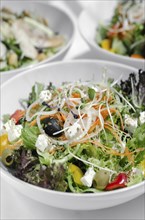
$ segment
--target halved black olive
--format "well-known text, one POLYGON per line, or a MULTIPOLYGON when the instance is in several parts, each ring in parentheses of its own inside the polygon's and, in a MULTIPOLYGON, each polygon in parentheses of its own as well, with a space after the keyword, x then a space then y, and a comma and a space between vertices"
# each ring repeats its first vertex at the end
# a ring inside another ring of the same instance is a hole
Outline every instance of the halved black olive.
POLYGON ((55 135, 53 134, 56 132, 58 132, 62 130, 62 126, 60 124, 59 120, 55 118, 51 117, 47 118, 42 121, 43 127, 44 130, 47 135, 54 137, 58 137, 62 135, 62 132, 55 135))

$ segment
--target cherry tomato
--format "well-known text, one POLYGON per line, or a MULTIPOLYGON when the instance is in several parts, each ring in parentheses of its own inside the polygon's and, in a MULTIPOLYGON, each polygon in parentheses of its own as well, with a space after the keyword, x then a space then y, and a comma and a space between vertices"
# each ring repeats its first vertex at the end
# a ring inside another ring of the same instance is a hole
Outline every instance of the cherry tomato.
POLYGON ((23 110, 16 110, 11 116, 11 117, 9 118, 14 119, 16 125, 18 123, 21 118, 25 115, 25 111, 23 110))

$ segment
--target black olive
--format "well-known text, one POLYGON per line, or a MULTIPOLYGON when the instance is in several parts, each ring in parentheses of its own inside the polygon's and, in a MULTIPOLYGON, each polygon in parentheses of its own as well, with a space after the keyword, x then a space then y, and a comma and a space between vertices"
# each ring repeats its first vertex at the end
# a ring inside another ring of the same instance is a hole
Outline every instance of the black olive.
POLYGON ((62 132, 55 135, 53 134, 56 132, 60 132, 58 131, 62 130, 62 126, 60 124, 59 120, 55 118, 51 117, 50 117, 48 118, 47 118, 42 121, 43 127, 44 130, 47 135, 54 137, 58 137, 62 135, 62 132))

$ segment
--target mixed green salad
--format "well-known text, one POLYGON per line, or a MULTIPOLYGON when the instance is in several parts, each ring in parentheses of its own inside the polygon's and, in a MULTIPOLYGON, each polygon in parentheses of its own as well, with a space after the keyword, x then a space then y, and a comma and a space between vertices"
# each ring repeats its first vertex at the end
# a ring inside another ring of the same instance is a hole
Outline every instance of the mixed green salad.
POLYGON ((36 82, 31 91, 27 100, 20 100, 23 109, 18 109, 11 115, 4 115, 3 120, 3 126, 0 138, 0 151, 1 161, 14 176, 28 183, 45 188, 58 191, 78 193, 93 193, 118 189, 130 186, 142 182, 145 178, 145 71, 139 70, 139 74, 131 73, 127 80, 116 80, 104 77, 100 83, 79 81, 75 82, 64 82, 60 87, 56 87, 51 83, 46 85, 36 82))
POLYGON ((36 15, 36 14, 29 11, 23 11, 20 13, 16 13, 7 8, 2 8, 0 11, 0 25, 1 29, 0 42, 0 71, 6 71, 18 68, 27 66, 28 65, 37 63, 46 59, 52 56, 57 53, 64 44, 65 40, 63 36, 56 32, 49 26, 48 21, 44 18, 36 15))
POLYGON ((100 24, 97 29, 96 37, 96 41, 100 47, 114 53, 127 56, 134 58, 145 59, 145 8, 145 4, 144 0, 137 1, 135 0, 130 1, 122 0, 117 2, 118 3, 114 12, 114 14, 110 21, 106 24, 100 24))

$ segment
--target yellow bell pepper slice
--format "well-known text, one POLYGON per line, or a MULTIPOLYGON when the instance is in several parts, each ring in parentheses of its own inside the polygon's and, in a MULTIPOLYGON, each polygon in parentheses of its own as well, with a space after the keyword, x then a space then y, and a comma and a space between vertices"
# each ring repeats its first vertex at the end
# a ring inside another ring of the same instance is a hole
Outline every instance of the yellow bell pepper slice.
POLYGON ((103 41, 102 39, 101 46, 102 48, 108 50, 112 49, 111 48, 111 40, 109 39, 104 39, 103 41))
POLYGON ((81 181, 82 176, 83 178, 83 173, 81 169, 77 166, 71 163, 71 165, 70 163, 68 169, 69 171, 72 175, 75 183, 81 185, 83 185, 81 181))
POLYGON ((0 156, 2 156, 3 151, 6 149, 14 149, 15 147, 14 146, 9 144, 8 137, 7 133, 5 133, 1 135, 0 138, 0 156))

